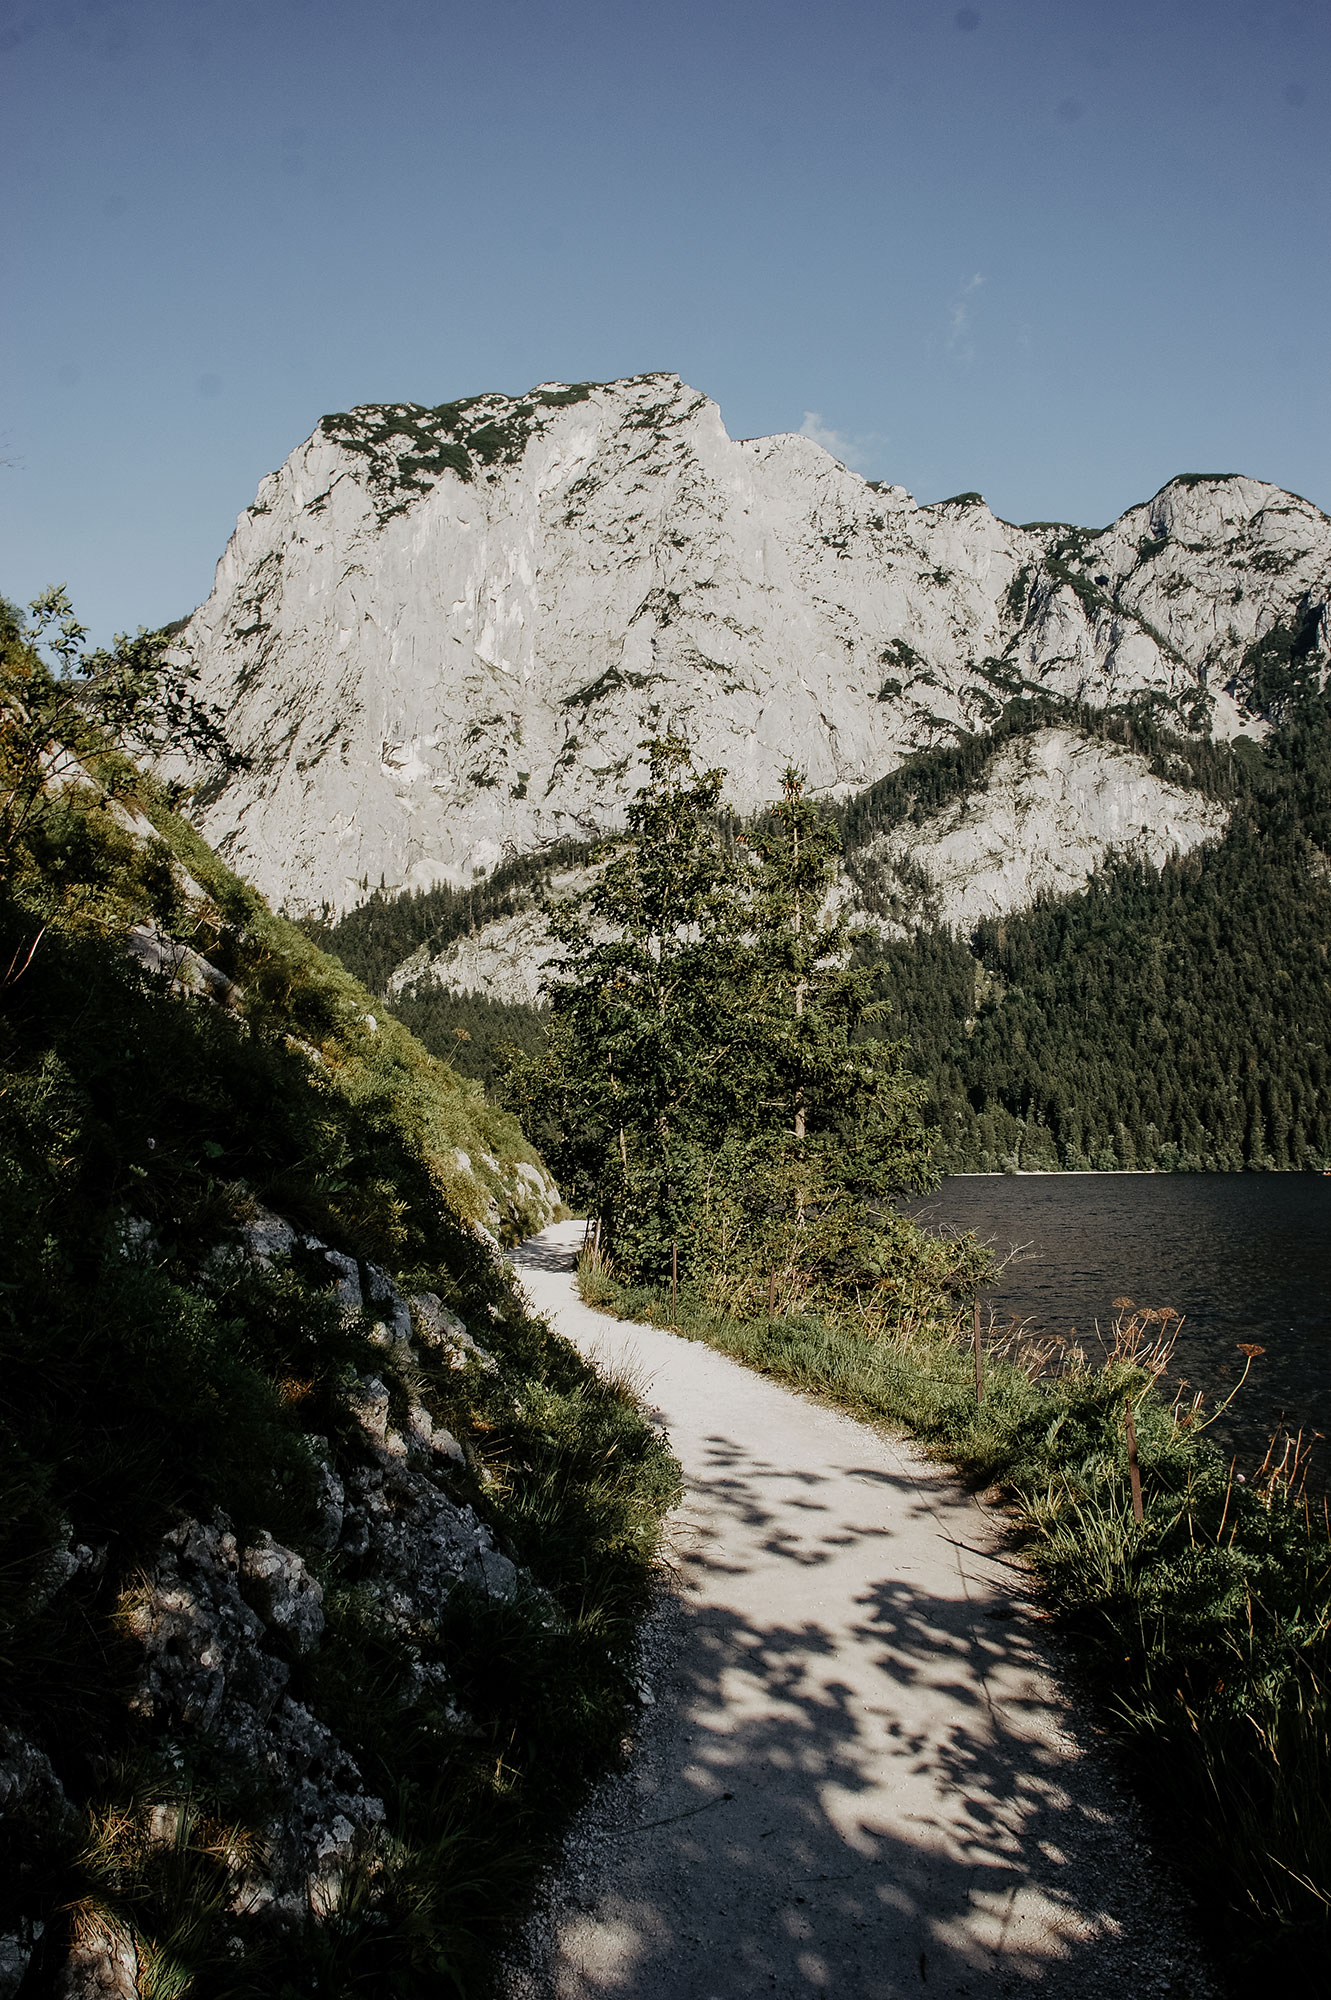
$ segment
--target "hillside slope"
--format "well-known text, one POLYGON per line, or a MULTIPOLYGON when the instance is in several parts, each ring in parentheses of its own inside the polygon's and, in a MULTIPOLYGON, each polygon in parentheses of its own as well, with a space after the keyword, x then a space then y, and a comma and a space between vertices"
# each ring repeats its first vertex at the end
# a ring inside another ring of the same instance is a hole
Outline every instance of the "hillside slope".
POLYGON ((884 777, 910 753, 991 728, 1014 696, 1052 696, 1101 708, 1150 699, 1183 728, 1229 733, 1270 709, 1288 678, 1326 660, 1331 521, 1306 502, 1253 478, 1183 476, 1099 534, 1055 523, 1018 528, 994 518, 977 494, 919 507, 902 488, 870 485, 801 436, 731 441, 716 406, 669 374, 438 406, 370 406, 330 418, 262 486, 219 564, 215 588, 183 635, 251 768, 218 778, 201 796, 202 829, 235 867, 293 910, 346 909, 375 889, 462 884, 505 858, 614 826, 640 778, 640 739, 667 726, 687 733, 701 764, 724 766, 743 812, 774 798, 787 759, 806 765, 812 791, 843 798, 884 777))
POLYGON ((557 1209, 558 1193, 514 1122, 428 1056, 354 981, 223 868, 127 760, 108 751, 75 765, 38 726, 50 687, 10 619, 0 634, 0 1436, 0 1993, 139 2000, 185 1995, 476 1994, 583 1785, 616 1756, 632 1710, 633 1644, 674 1467, 624 1389, 601 1381, 529 1311, 490 1233, 526 1234, 557 1209))

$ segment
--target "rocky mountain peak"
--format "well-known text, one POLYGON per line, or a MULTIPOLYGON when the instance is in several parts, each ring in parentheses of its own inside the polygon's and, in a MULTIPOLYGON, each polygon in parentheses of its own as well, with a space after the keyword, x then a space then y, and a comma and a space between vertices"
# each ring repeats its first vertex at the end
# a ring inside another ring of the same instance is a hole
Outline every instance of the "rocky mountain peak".
POLYGON ((731 440, 716 405, 670 373, 601 384, 543 384, 519 397, 489 394, 438 405, 379 404, 325 417, 244 514, 185 638, 250 767, 202 791, 202 828, 232 862, 288 906, 347 908, 375 887, 465 883, 506 856, 613 827, 641 776, 641 739, 668 726, 688 735, 702 763, 722 765, 741 809, 770 799, 791 756, 806 766, 812 791, 843 797, 889 773, 906 755, 991 726, 1015 696, 1047 695, 1101 707, 1149 698, 1185 729, 1240 729, 1289 673, 1323 670, 1331 523, 1309 504, 1253 479, 1181 477, 1102 532, 1060 524, 1008 525, 972 492, 919 506, 901 486, 867 482, 805 436, 731 440))

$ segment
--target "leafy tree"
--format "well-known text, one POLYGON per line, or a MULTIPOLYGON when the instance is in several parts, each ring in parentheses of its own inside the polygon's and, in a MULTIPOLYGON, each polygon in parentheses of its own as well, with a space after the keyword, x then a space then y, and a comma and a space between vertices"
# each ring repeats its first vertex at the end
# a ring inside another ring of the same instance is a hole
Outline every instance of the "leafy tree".
POLYGON ((85 650, 87 631, 76 619, 65 588, 56 585, 32 600, 30 624, 13 606, 0 601, 0 857, 11 863, 19 843, 38 818, 55 804, 67 783, 86 782, 88 761, 98 763, 98 776, 108 793, 133 788, 134 768, 125 759, 153 760, 169 752, 181 751, 235 768, 240 761, 226 743, 221 709, 201 701, 193 689, 199 675, 166 631, 118 635, 112 648, 85 650))
POLYGON ((804 794, 803 774, 791 765, 784 774, 782 799, 751 836, 758 867, 747 886, 752 935, 746 988, 754 1029, 746 1040, 747 1068, 728 1132, 707 1178, 699 1221, 709 1263, 812 1274, 819 1283, 858 1282, 894 1258, 887 1248, 893 1196, 929 1184, 927 1141, 918 1113, 925 1086, 908 1071, 908 1046, 876 1033, 887 1005, 873 998, 873 975, 854 956, 865 934, 852 928, 834 897, 840 839, 834 821, 804 794))
POLYGON ((788 771, 782 802, 755 834, 732 839, 721 815, 721 773, 694 773, 685 744, 669 736, 649 744, 649 779, 629 809, 626 834, 589 890, 552 907, 549 923, 563 951, 547 988, 553 1018, 544 1050, 514 1067, 512 1097, 540 1129, 547 1155, 569 1197, 598 1216, 604 1242, 628 1271, 659 1276, 677 1248, 697 1266, 816 1269, 823 1281, 876 1268, 894 1192, 926 1183, 926 1148, 916 1109, 923 1086, 906 1072, 904 1045, 855 1036, 871 1015, 870 975, 852 961, 853 934, 842 916, 826 913, 838 842, 834 826, 806 799, 798 772, 788 771))
POLYGON ((543 1052, 515 1065, 509 1096, 548 1131, 548 1158, 570 1199, 594 1211, 618 1253, 637 1268, 658 1268, 687 1229, 701 1159, 727 1132, 736 1114, 752 1020, 742 998, 751 967, 740 860, 722 839, 717 823, 723 774, 694 772, 685 743, 669 735, 648 744, 649 778, 628 809, 626 832, 587 891, 548 905, 550 931, 561 951, 546 989, 553 1016, 543 1052))

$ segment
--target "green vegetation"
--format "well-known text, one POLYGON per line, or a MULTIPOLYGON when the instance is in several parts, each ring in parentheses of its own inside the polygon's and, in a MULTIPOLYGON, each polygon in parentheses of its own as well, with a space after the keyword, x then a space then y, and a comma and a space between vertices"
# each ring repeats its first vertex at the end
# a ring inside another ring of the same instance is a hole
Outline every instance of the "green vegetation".
POLYGON ((492 393, 436 406, 405 404, 360 406, 349 412, 330 413, 319 421, 322 434, 369 461, 369 480, 382 522, 403 511, 430 489, 447 470, 470 482, 478 467, 516 463, 547 411, 585 401, 596 384, 584 383, 564 388, 537 389, 521 400, 492 393))
POLYGON ((892 1285, 927 1262, 923 1238, 890 1209, 893 1195, 923 1185, 926 1170, 916 1082, 905 1071, 902 1045, 856 1032, 869 1017, 867 971, 848 962, 852 937, 845 919, 824 913, 838 839, 829 819, 803 796, 800 775, 788 769, 781 801, 757 827, 737 835, 720 814, 721 773, 694 771, 684 742, 669 736, 649 744, 650 777, 628 808, 626 830, 585 892, 549 910, 550 929, 561 951, 547 985, 552 1022, 539 1053, 514 1065, 508 1099, 538 1121, 548 1155, 571 1199, 595 1218, 598 1247, 638 1278, 675 1265, 721 1274, 742 1292, 766 1286, 771 1270, 796 1272, 828 1296, 892 1285))
POLYGON ((490 1093, 497 1093, 506 1078, 515 1052, 532 1057, 543 1044, 549 1018, 548 1009, 495 1001, 477 993, 457 993, 431 984, 408 989, 393 1003, 396 1015, 424 1047, 448 1063, 459 1075, 476 1079, 490 1093))
MULTIPOLYGON (((1261 747, 1243 740, 1228 746, 1173 737, 1149 716, 1086 718, 1082 726, 1142 750, 1158 773, 1225 801, 1233 815, 1226 837, 1160 869, 1124 861, 1101 870, 1081 896, 1043 903, 1022 915, 980 925, 969 940, 927 929, 877 952, 876 987, 928 1080, 934 1163, 943 1171, 1131 1167, 1188 1171, 1318 1167, 1331 1162, 1331 994, 1326 955, 1331 928, 1331 728, 1324 699, 1308 695, 1261 747)), ((841 811, 861 895, 874 908, 875 878, 854 853, 877 829, 928 815, 978 781, 992 740, 975 738, 911 763, 841 811)), ((1013 703, 994 740, 1036 724, 1045 707, 1013 703)))
POLYGON ((49 1757, 52 1780, 21 1784, 0 1821, 0 1933, 39 1941, 29 1979, 51 1991, 70 1935, 100 1926, 134 1941, 144 1996, 477 1995, 585 1783, 616 1759, 631 1706, 632 1649, 674 1466, 623 1386, 603 1381, 524 1307, 476 1223, 522 1235, 547 1214, 531 1191, 539 1162, 511 1118, 426 1054, 357 982, 225 869, 110 739, 117 689, 132 681, 143 726, 191 727, 150 646, 146 678, 129 642, 83 677, 48 669, 7 607, 0 621, 0 1468, 0 1757, 49 1757), (198 1717, 162 1721, 133 1703, 149 1577, 169 1531, 221 1516, 242 1548, 267 1532, 302 1561, 322 1594, 323 1637, 305 1651, 269 1627, 252 1669, 331 1734, 387 1817, 317 1906, 275 1925, 237 1893, 283 1806, 277 1777, 198 1717), (460 1440, 461 1456, 430 1466, 441 1504, 471 1508, 522 1572, 516 1595, 459 1584, 429 1614, 394 1612, 370 1555, 327 1528, 327 1486, 384 1477, 354 1399, 372 1377, 386 1385, 387 1420, 407 1431, 415 1409, 460 1440), (342 1255, 371 1298, 377 1269, 407 1293, 429 1290, 481 1333, 493 1366, 425 1343, 388 1348, 375 1311, 344 1308, 308 1232, 342 1255), (237 1248, 264 1204, 296 1226, 294 1247, 265 1268, 237 1248), (169 966, 197 967, 206 953, 208 1000, 174 991, 169 966), (158 941, 168 970, 146 972, 128 948, 135 935, 158 941))
POLYGON ((1326 662, 1322 632, 1327 613, 1326 606, 1305 601, 1295 617, 1272 628, 1245 651, 1234 684, 1234 692, 1249 709, 1283 721, 1310 699, 1319 696, 1326 662))
POLYGON ((1324 1805, 1331 1782, 1331 1528, 1300 1501, 1301 1468, 1291 1447, 1274 1451, 1258 1480, 1241 1484, 1205 1434, 1212 1412, 1161 1392, 1175 1314, 1121 1302, 1112 1352, 1096 1361, 1077 1348, 991 1335, 982 1401, 977 1402, 967 1314, 947 1306, 945 1244, 935 1247, 935 1267, 869 1311, 833 1311, 793 1277, 780 1285, 771 1312, 712 1274, 692 1275, 673 1304, 665 1290, 627 1285, 597 1257, 583 1257, 583 1295, 602 1310, 671 1326, 781 1380, 823 1396, 865 1420, 904 1426, 976 1487, 1009 1504, 1020 1545, 1034 1572, 1041 1607, 1075 1644, 1078 1661, 1153 1813, 1161 1842, 1194 1892, 1236 1991, 1255 1994, 1281 1975, 1311 1990, 1322 1980, 1331 1943, 1331 1824, 1324 1805), (1132 1518, 1125 1424, 1125 1408, 1133 1409, 1144 1490, 1144 1520, 1132 1518))

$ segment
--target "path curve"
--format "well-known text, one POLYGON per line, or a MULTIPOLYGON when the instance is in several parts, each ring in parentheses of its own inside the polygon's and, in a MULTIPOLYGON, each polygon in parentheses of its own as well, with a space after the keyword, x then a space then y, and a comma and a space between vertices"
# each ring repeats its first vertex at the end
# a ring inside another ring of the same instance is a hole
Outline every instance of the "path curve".
POLYGON ((1058 1689, 1047 1641, 1031 1611, 1023 1572, 1004 1555, 1002 1524, 907 1444, 761 1377, 701 1344, 594 1312, 577 1298, 572 1274, 583 1225, 556 1224, 512 1254, 518 1278, 538 1311, 598 1364, 631 1375, 683 1466, 686 1494, 670 1525, 678 1586, 654 1623, 655 1684, 638 1754, 584 1817, 510 1991, 564 2000, 738 2000, 742 1997, 836 1995, 842 2000, 1027 1991, 1061 1995, 1207 1995, 1212 1989, 1123 1800, 1058 1689))

